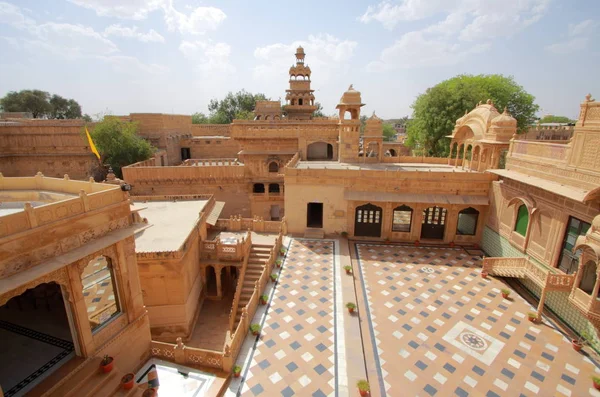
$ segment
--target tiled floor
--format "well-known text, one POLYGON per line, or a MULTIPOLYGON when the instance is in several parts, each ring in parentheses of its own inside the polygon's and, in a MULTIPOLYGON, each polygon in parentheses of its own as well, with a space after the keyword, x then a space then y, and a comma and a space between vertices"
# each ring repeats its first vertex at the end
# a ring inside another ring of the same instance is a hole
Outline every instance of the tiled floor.
MULTIPOLYGON (((594 374, 596 368, 591 361, 573 350, 569 341, 547 321, 542 324, 534 324, 527 321, 526 313, 535 310, 523 299, 514 292, 509 299, 503 299, 499 290, 505 286, 501 281, 494 279, 485 280, 479 277, 480 258, 469 254, 462 249, 356 244, 359 260, 355 262, 355 270, 360 271, 368 303, 373 340, 363 342, 378 352, 379 362, 375 364, 380 375, 381 388, 389 395, 440 396, 454 395, 461 396, 581 396, 598 394, 591 386, 590 375, 594 374)), ((371 383, 379 381, 371 378, 371 383)))
POLYGON ((240 391, 242 396, 328 396, 334 393, 336 385, 335 325, 334 256, 334 241, 293 240, 290 246, 275 290, 272 296, 262 329, 262 334, 250 353, 249 366, 242 371, 244 378, 240 391))
POLYGON ((374 244, 351 244, 354 277, 345 275, 341 270, 348 257, 340 257, 339 244, 329 240, 314 241, 293 238, 275 290, 270 284, 265 292, 271 296, 270 306, 260 306, 253 322, 264 322, 260 339, 248 337, 236 362, 243 367, 242 378, 232 381, 227 396, 333 396, 358 395, 353 384, 366 373, 373 388, 372 396, 600 396, 591 386, 590 374, 600 373, 591 360, 572 350, 569 340, 547 318, 541 325, 527 322, 527 312, 535 310, 514 292, 510 299, 503 299, 499 290, 506 286, 499 280, 492 278, 485 280, 480 277, 481 250, 468 252, 461 248, 437 248, 374 244), (350 318, 343 307, 346 302, 359 302, 359 317, 350 318), (351 333, 356 337, 343 339, 349 328, 360 326, 363 332, 351 333), (355 287, 346 288, 354 279, 355 287))

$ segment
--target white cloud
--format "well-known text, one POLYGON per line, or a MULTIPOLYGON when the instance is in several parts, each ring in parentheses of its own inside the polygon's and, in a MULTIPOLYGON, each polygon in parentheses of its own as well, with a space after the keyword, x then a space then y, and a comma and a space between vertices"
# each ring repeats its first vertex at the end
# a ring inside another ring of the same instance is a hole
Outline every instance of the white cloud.
POLYGON ((466 31, 461 38, 469 40, 491 37, 506 36, 539 20, 546 10, 550 0, 511 0, 501 1, 479 0, 403 0, 397 3, 385 0, 374 6, 369 6, 366 11, 359 19, 362 23, 368 23, 374 21, 380 22, 386 29, 393 29, 399 22, 421 20, 441 14, 466 14, 472 22, 466 27, 466 31))
POLYGON ((597 25, 597 23, 592 20, 585 20, 577 24, 569 24, 568 29, 568 39, 554 43, 545 47, 546 51, 556 54, 561 55, 577 52, 586 49, 590 40, 590 37, 594 31, 597 25))
POLYGON ((367 70, 371 72, 376 72, 390 70, 398 68, 409 68, 452 65, 462 62, 470 55, 483 52, 489 48, 489 44, 484 43, 475 45, 454 44, 447 40, 442 38, 428 38, 423 32, 415 31, 404 35, 391 46, 383 50, 379 60, 372 62, 367 65, 367 70))
POLYGON ((221 42, 217 43, 213 43, 210 41, 182 41, 179 47, 180 52, 187 58, 198 63, 198 69, 204 72, 235 73, 235 67, 228 61, 231 54, 231 48, 229 44, 221 42))
POLYGON ((570 37, 581 36, 586 36, 591 34, 595 30, 597 23, 592 20, 585 20, 577 24, 569 24, 568 32, 570 37))
POLYGON ((147 18, 148 14, 149 13, 160 8, 164 4, 165 0, 67 0, 74 4, 95 11, 98 16, 113 17, 124 19, 130 19, 139 20, 147 18))
POLYGON ((109 54, 118 52, 117 46, 111 41, 89 27, 85 27, 81 25, 49 22, 37 26, 36 33, 38 40, 46 44, 46 48, 52 49, 53 52, 62 53, 68 57, 73 57, 100 54, 109 54))
POLYGON ((172 31, 178 30, 181 34, 203 34, 210 30, 214 30, 226 19, 226 15, 221 9, 213 7, 197 7, 188 15, 176 10, 171 0, 168 5, 163 6, 165 14, 165 21, 169 30, 172 31))
POLYGON ((348 60, 352 57, 357 46, 357 42, 346 40, 342 40, 328 34, 321 34, 316 36, 310 35, 306 41, 298 41, 288 44, 278 43, 256 48, 253 55, 262 63, 257 66, 254 71, 255 78, 271 78, 274 76, 287 74, 289 67, 294 61, 294 55, 298 46, 302 46, 307 54, 306 60, 306 64, 310 66, 312 71, 318 70, 319 79, 327 80, 331 77, 332 73, 348 62, 348 60))
POLYGON ((137 75, 141 72, 155 75, 164 73, 169 69, 163 65, 153 64, 146 64, 134 57, 119 55, 114 55, 112 56, 97 56, 96 58, 108 63, 115 71, 138 76, 137 75))
POLYGON ((22 13, 20 8, 9 3, 4 2, 0 2, 0 24, 6 24, 15 28, 20 29, 32 29, 35 25, 35 21, 22 13))
POLYGON ((137 26, 129 27, 124 27, 118 24, 114 24, 104 29, 104 36, 117 36, 129 38, 134 38, 140 41, 145 42, 161 42, 161 43, 165 41, 164 37, 155 31, 156 30, 151 29, 146 33, 139 32, 137 26))
POLYGON ((493 38, 508 37, 536 22, 545 14, 549 0, 509 0, 501 1, 479 0, 403 0, 397 3, 385 0, 375 6, 370 6, 359 19, 364 23, 375 21, 379 22, 386 28, 392 30, 400 21, 428 20, 435 18, 439 21, 430 24, 421 30, 405 33, 393 44, 382 51, 379 60, 369 63, 367 69, 372 72, 400 68, 424 67, 454 64, 464 61, 470 55, 483 52, 490 48, 493 38), (440 15, 445 15, 444 19, 438 20, 440 15))

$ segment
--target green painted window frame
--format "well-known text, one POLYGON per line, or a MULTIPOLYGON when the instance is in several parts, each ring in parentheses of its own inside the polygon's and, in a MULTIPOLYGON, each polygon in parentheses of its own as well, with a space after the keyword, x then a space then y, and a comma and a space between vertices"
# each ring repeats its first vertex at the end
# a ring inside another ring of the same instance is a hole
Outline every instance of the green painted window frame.
POLYGON ((514 231, 523 236, 524 238, 526 235, 528 226, 529 218, 529 213, 527 208, 525 204, 522 204, 518 209, 517 214, 517 218, 515 224, 514 231))

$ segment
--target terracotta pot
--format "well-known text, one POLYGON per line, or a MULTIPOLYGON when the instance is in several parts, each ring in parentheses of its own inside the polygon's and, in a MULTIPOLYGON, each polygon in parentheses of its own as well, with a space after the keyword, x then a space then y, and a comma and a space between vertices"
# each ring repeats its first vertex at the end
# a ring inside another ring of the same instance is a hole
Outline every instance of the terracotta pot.
POLYGON ((353 308, 348 308, 349 313, 353 313, 355 309, 353 308))
POLYGON ((266 305, 267 301, 266 300, 262 300, 262 298, 260 301, 261 305, 266 305))
POLYGON ((255 336, 258 336, 260 332, 258 331, 254 331, 251 333, 255 336))
POLYGON ((419 241, 415 241, 414 244, 417 248, 420 244, 420 242, 419 241))
POLYGON ((488 275, 488 273, 486 272, 481 272, 481 277, 485 279, 487 279, 488 275))
POLYGON ((360 396, 368 396, 368 391, 365 391, 359 390, 360 396))
POLYGON ((234 372, 234 374, 233 374, 235 378, 239 378, 241 373, 242 372, 234 372))
POLYGON ((536 317, 528 317, 528 320, 531 322, 535 323, 537 319, 536 317))
POLYGON ((108 373, 113 370, 114 359, 111 357, 109 357, 109 363, 105 365, 101 365, 102 370, 104 373, 108 373))
POLYGON ((572 346, 574 350, 578 352, 582 350, 583 345, 576 340, 572 340, 572 346))
POLYGON ((135 375, 133 373, 129 373, 125 375, 124 375, 121 380, 121 383, 124 390, 129 390, 133 388, 134 384, 134 379, 135 375))
POLYGON ((600 383, 595 383, 597 382, 593 381, 593 385, 596 390, 600 390, 600 383))
POLYGON ((346 270, 346 274, 349 274, 347 275, 351 274, 351 271, 350 270, 346 270))
POLYGON ((450 242, 449 244, 452 249, 455 245, 455 243, 454 242, 450 242))
POLYGON ((504 299, 508 299, 508 296, 510 295, 503 293, 502 292, 502 296, 504 299))
POLYGON ((155 397, 157 396, 157 392, 155 389, 149 388, 151 389, 147 389, 143 392, 142 397, 155 397))

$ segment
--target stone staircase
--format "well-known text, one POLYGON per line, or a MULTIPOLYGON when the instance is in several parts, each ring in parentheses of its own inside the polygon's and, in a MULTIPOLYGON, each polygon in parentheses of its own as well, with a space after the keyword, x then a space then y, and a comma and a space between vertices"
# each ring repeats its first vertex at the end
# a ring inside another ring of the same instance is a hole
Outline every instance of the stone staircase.
POLYGON ((259 279, 262 273, 266 263, 270 255, 272 247, 271 245, 253 244, 251 247, 249 258, 243 282, 241 286, 241 292, 239 302, 237 308, 234 326, 235 330, 241 318, 242 310, 248 303, 254 291, 255 284, 259 279))
POLYGON ((128 397, 141 396, 148 386, 135 384, 131 390, 123 390, 121 386, 121 377, 126 374, 118 368, 115 363, 112 371, 108 373, 103 373, 99 365, 102 358, 96 357, 88 362, 64 383, 55 389, 43 395, 45 397, 93 397, 97 396, 128 397))
POLYGON ((305 231, 304 238, 309 239, 323 239, 324 237, 324 230, 321 228, 307 228, 305 231))

